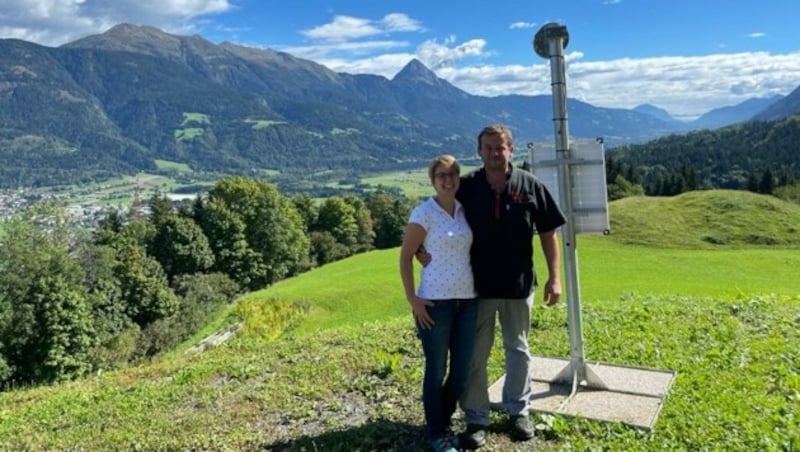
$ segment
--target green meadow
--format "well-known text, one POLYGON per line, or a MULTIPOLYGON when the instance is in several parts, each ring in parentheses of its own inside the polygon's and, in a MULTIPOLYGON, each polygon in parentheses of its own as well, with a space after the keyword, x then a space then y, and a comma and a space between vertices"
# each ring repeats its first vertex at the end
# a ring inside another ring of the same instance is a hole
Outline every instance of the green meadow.
MULTIPOLYGON (((362 253, 243 296, 223 312, 204 334, 243 320, 245 327, 230 341, 199 354, 186 351, 202 334, 178 350, 147 364, 48 387, 20 388, 0 393, 0 450, 148 450, 423 451, 421 389, 423 358, 400 286, 397 269, 398 249, 362 253)), ((800 206, 746 192, 714 191, 690 193, 671 198, 628 198, 610 205, 611 231, 610 235, 578 235, 577 244, 587 359, 623 365, 672 370, 678 373, 653 430, 640 430, 622 424, 534 413, 537 450, 692 450, 791 451, 800 449, 800 234, 800 206)), ((551 308, 534 305, 531 345, 536 355, 568 357, 565 302, 551 308)), ((495 412, 485 451, 531 450, 531 443, 510 442, 505 417, 495 412)), ((490 361, 490 378, 502 376, 502 351, 496 346, 490 361)))
POLYGON ((162 160, 156 159, 155 164, 158 169, 164 171, 172 171, 178 173, 191 173, 191 168, 188 164, 170 161, 166 160, 162 160))
MULTIPOLYGON (((364 184, 377 187, 378 186, 397 188, 401 190, 409 199, 418 199, 428 197, 432 195, 433 191, 430 180, 427 173, 427 168, 390 172, 364 178, 360 181, 364 184)), ((461 166, 461 174, 465 174, 477 168, 477 166, 466 164, 461 166)))

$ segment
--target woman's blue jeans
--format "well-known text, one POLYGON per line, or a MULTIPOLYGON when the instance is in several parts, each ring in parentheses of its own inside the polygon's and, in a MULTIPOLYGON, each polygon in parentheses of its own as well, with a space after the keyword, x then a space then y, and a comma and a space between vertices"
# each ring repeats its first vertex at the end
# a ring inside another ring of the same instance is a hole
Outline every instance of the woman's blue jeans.
POLYGON ((418 335, 421 340, 425 357, 425 369, 423 385, 423 404, 427 426, 428 434, 434 437, 442 436, 448 430, 459 399, 466 386, 469 375, 474 348, 477 313, 477 300, 450 299, 448 300, 430 300, 435 304, 427 309, 435 324, 428 330, 422 328, 417 324, 418 335), (449 373, 448 370, 448 353, 449 355, 449 373))

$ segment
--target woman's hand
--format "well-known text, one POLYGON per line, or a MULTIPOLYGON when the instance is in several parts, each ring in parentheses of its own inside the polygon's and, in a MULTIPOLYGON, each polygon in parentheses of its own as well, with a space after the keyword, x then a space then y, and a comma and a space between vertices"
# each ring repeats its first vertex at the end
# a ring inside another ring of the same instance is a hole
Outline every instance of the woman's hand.
POLYGON ((431 329, 435 322, 432 319, 427 310, 427 306, 434 306, 433 302, 415 296, 410 302, 412 309, 412 314, 415 320, 422 328, 427 330, 431 329))

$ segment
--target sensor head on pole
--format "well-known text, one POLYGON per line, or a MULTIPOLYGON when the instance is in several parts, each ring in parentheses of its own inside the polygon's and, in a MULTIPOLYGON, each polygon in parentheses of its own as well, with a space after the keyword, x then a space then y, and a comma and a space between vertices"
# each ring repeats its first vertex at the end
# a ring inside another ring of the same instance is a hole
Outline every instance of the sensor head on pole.
POLYGON ((551 22, 542 26, 537 32, 534 38, 533 47, 536 54, 543 58, 550 58, 549 43, 550 40, 559 38, 563 39, 563 48, 567 47, 569 40, 569 35, 566 26, 555 22, 551 22))

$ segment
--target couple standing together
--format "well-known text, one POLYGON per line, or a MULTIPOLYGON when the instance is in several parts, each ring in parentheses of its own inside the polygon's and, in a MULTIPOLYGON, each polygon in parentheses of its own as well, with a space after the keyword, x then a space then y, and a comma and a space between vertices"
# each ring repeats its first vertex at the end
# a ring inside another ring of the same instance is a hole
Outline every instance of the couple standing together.
POLYGON ((483 446, 490 423, 487 364, 494 340, 495 320, 499 317, 503 340, 506 376, 502 396, 502 405, 512 421, 511 437, 517 440, 530 440, 533 436, 528 405, 531 394, 530 376, 532 364, 528 341, 533 293, 537 283, 533 265, 533 235, 538 232, 549 273, 544 289, 544 300, 549 306, 557 303, 561 294, 559 250, 556 229, 565 223, 565 218, 545 186, 529 172, 512 166, 511 158, 514 151, 511 131, 503 125, 490 125, 478 134, 478 151, 483 167, 461 178, 459 163, 451 155, 442 155, 434 159, 427 171, 436 194, 412 210, 405 233, 400 256, 400 271, 406 297, 411 306, 425 358, 423 397, 427 436, 434 451, 454 451, 458 447, 473 449, 483 446), (451 419, 459 403, 464 412, 467 430, 456 438, 450 431, 451 419), (423 263, 419 286, 415 291, 413 264, 414 256, 423 263))

